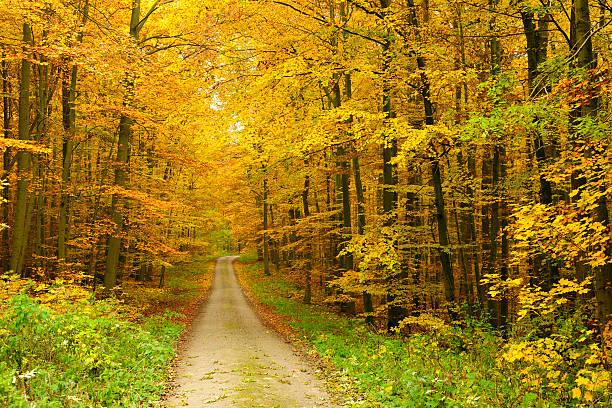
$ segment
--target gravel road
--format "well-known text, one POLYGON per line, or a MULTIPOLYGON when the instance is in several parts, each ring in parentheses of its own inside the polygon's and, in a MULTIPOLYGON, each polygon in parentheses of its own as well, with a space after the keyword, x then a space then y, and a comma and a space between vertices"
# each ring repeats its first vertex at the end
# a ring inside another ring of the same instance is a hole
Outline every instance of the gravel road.
POLYGON ((199 408, 216 407, 242 407, 299 408, 332 407, 329 396, 324 389, 323 382, 315 375, 316 369, 296 353, 291 345, 263 325, 244 296, 236 279, 232 265, 236 257, 222 257, 217 260, 214 280, 209 297, 194 321, 191 333, 181 353, 176 372, 176 387, 174 393, 166 402, 166 407, 195 407, 199 408))

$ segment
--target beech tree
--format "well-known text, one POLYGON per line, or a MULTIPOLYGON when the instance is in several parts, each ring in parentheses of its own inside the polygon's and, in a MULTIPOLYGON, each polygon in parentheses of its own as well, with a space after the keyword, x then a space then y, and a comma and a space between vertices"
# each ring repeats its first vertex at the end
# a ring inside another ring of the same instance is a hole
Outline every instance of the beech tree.
POLYGON ((342 312, 361 316, 371 325, 387 332, 407 331, 418 316, 432 316, 452 322, 480 318, 508 339, 532 323, 538 335, 547 333, 546 313, 558 299, 568 316, 598 316, 591 324, 607 345, 612 313, 612 249, 609 220, 610 179, 609 76, 609 7, 581 0, 555 2, 442 1, 384 0, 220 2, 126 0, 19 2, 1 2, 3 33, 0 52, 2 83, 2 272, 48 280, 61 276, 96 289, 102 283, 108 296, 122 283, 153 281, 162 286, 167 266, 190 251, 235 245, 259 249, 266 274, 283 276, 298 285, 303 303, 325 303, 342 312))

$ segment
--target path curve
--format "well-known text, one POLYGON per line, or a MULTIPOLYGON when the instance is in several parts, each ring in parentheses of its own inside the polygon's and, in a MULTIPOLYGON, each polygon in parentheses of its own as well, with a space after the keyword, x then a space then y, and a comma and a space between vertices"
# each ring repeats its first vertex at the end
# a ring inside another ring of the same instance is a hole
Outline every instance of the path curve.
POLYGON ((299 408, 332 407, 329 396, 324 390, 323 382, 313 374, 314 368, 297 354, 289 344, 263 325, 243 295, 234 273, 232 262, 238 257, 222 257, 217 260, 214 279, 209 298, 194 321, 191 333, 180 356, 176 371, 176 389, 166 403, 166 407, 229 408, 240 407, 299 408))

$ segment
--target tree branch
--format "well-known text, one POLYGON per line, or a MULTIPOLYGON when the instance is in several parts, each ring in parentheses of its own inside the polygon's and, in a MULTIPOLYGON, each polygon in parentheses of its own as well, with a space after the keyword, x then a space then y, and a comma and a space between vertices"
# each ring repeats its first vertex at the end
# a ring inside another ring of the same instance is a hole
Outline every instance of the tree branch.
MULTIPOLYGON (((272 2, 279 5, 287 7, 301 14, 321 23, 325 25, 332 25, 330 22, 324 19, 310 14, 288 3, 281 1, 277 0, 273 0, 272 2)), ((338 25, 333 24, 334 27, 340 30, 349 34, 354 35, 372 42, 382 45, 384 44, 384 41, 373 38, 338 25)))

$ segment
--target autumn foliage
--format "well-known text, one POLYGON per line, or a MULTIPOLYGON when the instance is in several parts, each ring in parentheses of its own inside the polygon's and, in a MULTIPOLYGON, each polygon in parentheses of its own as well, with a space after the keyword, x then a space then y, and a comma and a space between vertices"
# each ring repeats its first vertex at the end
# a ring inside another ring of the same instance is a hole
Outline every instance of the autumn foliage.
POLYGON ((0 146, 3 156, 0 214, 2 278, 32 278, 43 283, 63 278, 96 292, 98 297, 118 296, 131 285, 162 287, 169 267, 191 253, 258 248, 265 275, 280 274, 298 286, 303 303, 324 303, 340 312, 362 317, 372 329, 407 336, 440 327, 468 328, 475 320, 508 344, 500 346, 497 364, 514 369, 526 395, 536 394, 538 406, 589 406, 610 403, 612 336, 612 246, 609 221, 611 186, 609 41, 611 10, 605 1, 491 1, 406 0, 288 1, 58 0, 32 1, 1 0, 0 5, 3 126, 0 146))

